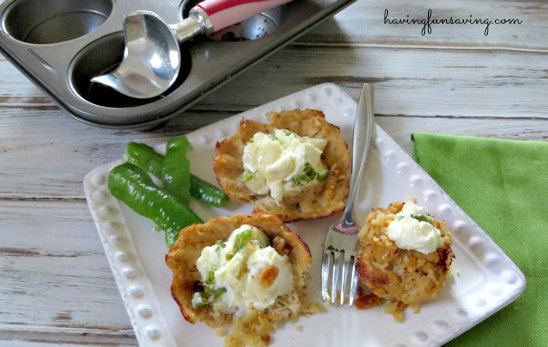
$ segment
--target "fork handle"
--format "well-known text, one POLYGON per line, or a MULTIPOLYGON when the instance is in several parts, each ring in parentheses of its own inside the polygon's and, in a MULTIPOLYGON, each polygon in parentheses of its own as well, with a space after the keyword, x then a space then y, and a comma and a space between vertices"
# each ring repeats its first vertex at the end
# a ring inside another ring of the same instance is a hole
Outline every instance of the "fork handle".
POLYGON ((374 123, 373 103, 374 97, 374 92, 373 85, 367 83, 362 86, 361 93, 357 109, 353 133, 353 151, 352 170, 348 200, 343 214, 342 223, 343 228, 355 228, 354 232, 358 232, 352 216, 356 194, 362 177, 368 153, 372 135, 374 123))

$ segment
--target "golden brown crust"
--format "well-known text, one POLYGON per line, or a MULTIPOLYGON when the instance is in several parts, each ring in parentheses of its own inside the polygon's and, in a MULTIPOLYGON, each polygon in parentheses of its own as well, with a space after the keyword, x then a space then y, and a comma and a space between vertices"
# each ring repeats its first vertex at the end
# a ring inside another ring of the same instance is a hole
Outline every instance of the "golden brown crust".
POLYGON ((443 288, 454 256, 451 249, 451 235, 444 227, 443 222, 434 219, 434 225, 441 231, 441 235, 444 240, 444 245, 440 247, 434 253, 426 254, 412 250, 404 250, 397 247, 395 243, 387 237, 386 232, 389 223, 394 219, 396 214, 403 208, 403 202, 389 204, 388 208, 376 208, 367 217, 366 224, 361 230, 358 236, 360 244, 360 252, 357 266, 361 283, 365 285, 376 295, 382 298, 407 305, 417 305, 436 296, 443 288))
POLYGON ((218 182, 225 192, 233 199, 252 203, 256 211, 278 215, 285 222, 323 217, 343 210, 348 196, 349 184, 350 156, 346 142, 341 138, 339 128, 327 122, 322 111, 306 109, 272 113, 268 113, 269 125, 250 120, 241 120, 239 129, 235 135, 216 144, 216 156, 214 162, 214 169, 218 182), (291 197, 285 197, 279 205, 268 195, 259 196, 247 188, 241 178, 243 171, 242 157, 244 145, 258 132, 271 132, 275 129, 287 129, 301 136, 326 139, 327 144, 321 157, 330 170, 330 175, 323 183, 307 187, 298 195, 291 197))
POLYGON ((226 339, 229 346, 232 341, 248 340, 250 335, 258 339, 273 332, 279 322, 292 318, 297 318, 301 311, 306 295, 306 285, 308 277, 308 270, 312 260, 310 250, 299 235, 288 229, 277 216, 260 213, 254 213, 250 215, 238 214, 228 217, 218 217, 210 219, 207 223, 191 225, 181 230, 179 238, 166 255, 166 263, 173 273, 173 280, 171 288, 172 295, 178 304, 185 319, 192 323, 203 321, 213 328, 221 328, 233 324, 233 333, 226 339), (231 233, 243 224, 253 225, 262 230, 271 241, 271 244, 276 244, 286 250, 293 272, 294 291, 279 298, 274 305, 264 310, 251 312, 248 316, 238 319, 230 315, 216 315, 209 308, 195 309, 191 302, 193 294, 196 290, 196 286, 202 279, 196 267, 196 262, 204 247, 212 245, 218 240, 227 240, 231 233))

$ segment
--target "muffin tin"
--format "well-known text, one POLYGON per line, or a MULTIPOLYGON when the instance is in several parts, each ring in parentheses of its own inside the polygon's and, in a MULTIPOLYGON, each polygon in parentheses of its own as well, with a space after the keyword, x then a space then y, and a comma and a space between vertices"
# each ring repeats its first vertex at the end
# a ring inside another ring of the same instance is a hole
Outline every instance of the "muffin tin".
POLYGON ((203 38, 181 45, 182 69, 174 85, 162 95, 149 99, 136 99, 125 96, 109 88, 89 81, 92 77, 112 71, 121 61, 124 51, 123 19, 126 14, 138 10, 154 11, 168 23, 173 24, 182 20, 197 0, 165 0, 156 2, 149 0, 6 0, 0 7, 0 49, 2 54, 73 117, 90 124, 111 128, 144 129, 156 126, 179 114, 212 90, 289 42, 324 19, 334 14, 356 0, 295 0, 278 8, 267 11, 209 37, 203 38))

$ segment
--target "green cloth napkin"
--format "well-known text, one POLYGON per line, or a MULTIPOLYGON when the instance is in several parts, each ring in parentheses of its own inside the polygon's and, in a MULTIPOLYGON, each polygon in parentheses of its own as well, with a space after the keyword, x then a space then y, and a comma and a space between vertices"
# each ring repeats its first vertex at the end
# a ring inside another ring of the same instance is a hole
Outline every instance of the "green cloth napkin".
POLYGON ((414 158, 471 218, 475 220, 525 274, 527 282, 525 291, 518 299, 474 328, 453 340, 446 346, 516 346, 520 347, 533 346, 548 347, 548 142, 504 140, 462 136, 453 136, 424 133, 413 133, 412 138, 414 158))

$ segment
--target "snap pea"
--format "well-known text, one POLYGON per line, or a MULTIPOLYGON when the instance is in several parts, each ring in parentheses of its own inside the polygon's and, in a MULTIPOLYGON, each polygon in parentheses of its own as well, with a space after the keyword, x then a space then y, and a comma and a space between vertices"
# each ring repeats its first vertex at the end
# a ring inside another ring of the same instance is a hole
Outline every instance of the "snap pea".
POLYGON ((190 143, 186 137, 187 136, 178 136, 180 137, 171 138, 166 145, 166 153, 162 162, 162 179, 165 189, 173 194, 183 202, 188 204, 190 200, 190 163, 187 157, 188 150, 190 149, 190 143))
POLYGON ((124 163, 112 169, 109 174, 107 184, 110 191, 113 196, 124 203, 138 214, 150 219, 162 229, 165 233, 166 244, 170 247, 177 240, 179 232, 183 227, 202 222, 199 216, 194 213, 188 206, 179 202, 175 197, 165 190, 156 186, 148 174, 136 166, 130 163, 124 163))
POLYGON ((152 147, 146 144, 142 143, 133 142, 129 142, 124 153, 122 158, 124 162, 127 162, 133 164, 138 167, 142 170, 151 174, 160 180, 162 177, 162 166, 163 156, 155 151, 152 147))
MULTIPOLYGON (((135 165, 147 172, 155 176, 159 179, 162 179, 162 162, 164 158, 161 154, 158 153, 151 147, 143 143, 129 142, 123 157, 124 161, 135 165)), ((228 196, 221 190, 214 185, 190 173, 190 193, 192 197, 202 202, 213 206, 218 207, 229 200, 228 196)))
POLYGON ((221 190, 215 186, 206 181, 205 181, 198 177, 191 174, 190 177, 190 192, 192 196, 200 201, 205 203, 216 207, 220 207, 229 200, 228 196, 221 190))

